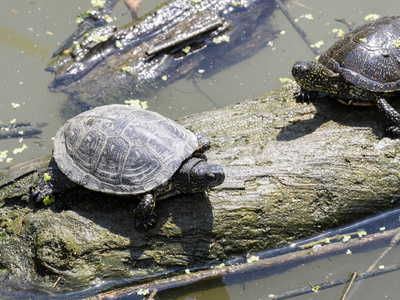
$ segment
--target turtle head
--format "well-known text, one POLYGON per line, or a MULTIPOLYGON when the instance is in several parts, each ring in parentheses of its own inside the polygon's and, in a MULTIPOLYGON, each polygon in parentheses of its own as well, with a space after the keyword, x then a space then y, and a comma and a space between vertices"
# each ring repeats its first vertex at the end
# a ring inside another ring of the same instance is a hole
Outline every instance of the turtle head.
POLYGON ((340 80, 340 74, 334 72, 323 65, 317 62, 307 61, 296 61, 293 66, 292 70, 292 74, 294 78, 301 88, 308 91, 322 92, 328 94, 338 86, 338 80, 340 80))
POLYGON ((214 164, 209 163, 202 158, 192 157, 186 160, 178 171, 174 181, 176 189, 180 193, 193 193, 200 192, 212 187, 219 185, 224 181, 225 177, 224 171, 221 166, 214 164))

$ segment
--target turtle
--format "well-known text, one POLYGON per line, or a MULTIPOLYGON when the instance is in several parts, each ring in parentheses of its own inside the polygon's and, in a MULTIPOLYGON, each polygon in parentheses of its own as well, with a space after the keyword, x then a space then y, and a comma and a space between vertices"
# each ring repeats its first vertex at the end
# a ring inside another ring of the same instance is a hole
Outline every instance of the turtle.
POLYGON ((319 92, 336 99, 347 105, 376 105, 387 122, 386 129, 388 133, 396 135, 400 134, 400 114, 386 101, 400 96, 400 16, 386 16, 360 26, 348 33, 335 43, 319 57, 318 62, 310 61, 295 61, 292 70, 292 75, 300 87, 300 91, 296 96, 298 100, 310 102, 316 99, 319 92))
POLYGON ((31 193, 33 200, 37 203, 42 203, 45 199, 79 185, 91 190, 113 195, 141 198, 133 213, 135 228, 147 228, 153 225, 157 219, 154 210, 156 200, 168 198, 181 193, 196 193, 221 184, 225 177, 222 166, 208 162, 204 152, 211 147, 210 140, 200 134, 193 133, 175 122, 155 112, 119 104, 113 104, 97 107, 82 113, 67 121, 58 131, 54 139, 53 164, 39 174, 32 186, 31 193))

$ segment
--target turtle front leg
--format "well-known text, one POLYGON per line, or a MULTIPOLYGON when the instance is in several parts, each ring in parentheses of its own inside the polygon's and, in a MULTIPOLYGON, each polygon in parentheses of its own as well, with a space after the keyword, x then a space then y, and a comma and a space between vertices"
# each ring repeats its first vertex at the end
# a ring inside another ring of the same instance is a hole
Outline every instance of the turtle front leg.
POLYGON ((154 195, 153 195, 149 193, 143 196, 139 204, 134 211, 135 224, 135 228, 143 228, 147 229, 152 226, 155 222, 157 217, 153 211, 154 211, 155 204, 156 200, 154 195))
POLYGON ((298 93, 296 93, 294 97, 295 97, 296 101, 302 103, 309 103, 307 104, 314 102, 318 97, 318 92, 305 90, 306 89, 301 88, 298 93))
POLYGON ((379 98, 375 101, 380 111, 383 115, 388 121, 389 123, 387 126, 386 131, 387 131, 393 134, 398 135, 400 134, 400 114, 383 98, 379 98))

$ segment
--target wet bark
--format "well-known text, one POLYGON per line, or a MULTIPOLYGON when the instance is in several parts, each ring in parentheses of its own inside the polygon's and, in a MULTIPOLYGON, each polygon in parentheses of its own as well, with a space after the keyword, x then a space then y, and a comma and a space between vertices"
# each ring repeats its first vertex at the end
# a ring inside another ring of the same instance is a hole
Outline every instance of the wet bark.
POLYGON ((16 168, 1 178, 0 239, 0 271, 13 285, 20 283, 25 289, 28 283, 37 288, 58 291, 85 287, 104 279, 127 277, 136 278, 219 262, 265 249, 282 246, 320 231, 347 223, 395 206, 400 195, 400 140, 384 137, 383 122, 374 107, 349 107, 329 99, 319 99, 314 105, 296 103, 292 96, 297 87, 293 84, 251 101, 247 101, 218 110, 189 116, 178 121, 189 129, 209 137, 214 144, 207 155, 209 161, 223 166, 226 173, 225 183, 204 194, 183 195, 161 201, 156 206, 155 212, 159 217, 155 227, 146 232, 134 230, 132 212, 138 200, 106 196, 79 188, 57 198, 52 206, 41 208, 34 207, 27 197, 28 189, 37 172, 45 163, 16 168), (61 277, 55 289, 51 285, 61 277))

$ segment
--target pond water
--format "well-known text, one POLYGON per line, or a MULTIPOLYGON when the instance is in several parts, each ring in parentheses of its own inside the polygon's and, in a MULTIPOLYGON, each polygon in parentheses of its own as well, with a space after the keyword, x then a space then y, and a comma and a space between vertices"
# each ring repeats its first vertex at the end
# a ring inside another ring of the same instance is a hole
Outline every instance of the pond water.
MULTIPOLYGON (((399 224, 400 210, 396 209, 335 230, 329 231, 320 235, 282 249, 264 252, 259 254, 260 260, 275 257, 280 257, 279 262, 271 266, 243 274, 238 273, 225 275, 220 278, 199 282, 168 290, 161 291, 157 295, 159 300, 174 299, 184 300, 215 299, 221 300, 248 299, 277 299, 314 300, 339 300, 344 288, 344 284, 334 286, 332 282, 347 278, 350 273, 355 271, 366 278, 355 283, 350 290, 346 299, 357 300, 398 299, 398 273, 400 268, 398 258, 400 253, 399 247, 392 248, 382 259, 378 260, 380 256, 388 247, 392 234, 399 233, 399 224), (302 245, 311 245, 307 248, 309 252, 296 262, 294 258, 291 263, 286 263, 302 245), (366 275, 366 271, 373 263, 377 263, 375 269, 379 269, 384 274, 374 277, 366 275), (311 283, 316 288, 314 292, 301 293, 301 290, 306 289, 310 290, 311 283), (361 242, 372 235, 376 236, 367 243, 361 242), (397 271, 388 272, 392 265, 397 265, 397 271), (323 241, 328 237, 331 241, 325 245, 323 241), (324 283, 331 287, 325 289, 321 288, 324 283), (358 243, 363 244, 359 247, 353 247, 358 243), (387 234, 388 238, 378 238, 387 234), (331 247, 330 251, 323 247, 331 247), (319 257, 318 253, 325 253, 319 257), (338 248, 335 244, 339 244, 338 248)), ((138 299, 133 297, 128 299, 138 299)))
MULTIPOLYGON (((0 171, 22 162, 49 154, 52 149, 52 138, 61 124, 65 121, 60 112, 68 100, 66 94, 49 92, 47 87, 54 77, 51 73, 44 71, 45 66, 58 46, 75 31, 77 16, 91 7, 90 1, 70 0, 71 1, 49 0, 22 1, 2 0, 2 6, 0 24, 0 48, 2 52, 0 82, 2 97, 0 104, 0 124, 16 122, 46 123, 41 134, 33 138, 13 138, 0 140, 0 171)), ((193 80, 182 79, 161 90, 149 101, 149 109, 154 110, 174 119, 190 114, 222 107, 261 95, 282 85, 280 78, 291 78, 290 70, 294 60, 303 59, 314 59, 316 55, 309 48, 278 7, 272 15, 266 18, 266 22, 271 22, 280 34, 255 55, 204 80, 197 78, 193 80)), ((347 1, 341 0, 333 2, 307 0, 301 2, 291 1, 285 2, 290 15, 297 20, 296 24, 306 33, 310 43, 316 44, 320 41, 325 42, 317 51, 323 51, 336 40, 334 29, 348 30, 347 25, 335 19, 342 19, 358 25, 363 23, 366 16, 373 13, 383 16, 392 13, 399 4, 386 0, 380 2, 359 0, 347 1)), ((130 16, 122 0, 116 6, 113 12, 115 26, 122 26, 130 21, 130 16)), ((139 16, 152 9, 164 1, 148 0, 141 3, 139 16)))
MULTIPOLYGON (((43 71, 54 50, 76 29, 76 17, 91 7, 90 0, 72 0, 66 1, 56 0, 1 0, 0 35, 1 63, 0 86, 3 95, 0 104, 0 125, 13 121, 20 122, 46 123, 41 134, 33 138, 12 138, 0 140, 0 171, 22 162, 49 154, 52 149, 52 138, 61 124, 65 121, 60 112, 68 100, 66 94, 49 92, 47 87, 53 78, 53 74, 43 71)), ((265 21, 272 22, 280 33, 257 54, 206 79, 193 81, 185 79, 175 82, 159 92, 153 101, 149 101, 149 108, 175 119, 188 114, 214 109, 255 97, 270 91, 282 85, 281 78, 291 78, 291 67, 294 60, 305 59, 315 59, 315 54, 302 39, 279 8, 265 21)), ((173 299, 178 295, 182 299, 268 299, 268 294, 291 289, 299 284, 304 285, 304 277, 311 278, 317 282, 322 278, 340 277, 358 268, 360 263, 366 266, 375 258, 377 249, 372 253, 348 256, 337 256, 334 260, 316 261, 306 265, 302 265, 265 279, 259 279, 259 274, 249 275, 242 283, 229 282, 216 283, 215 287, 192 294, 165 295, 163 299, 173 299), (252 276, 258 279, 246 283, 252 276)), ((306 33, 310 42, 321 46, 318 51, 325 51, 337 38, 338 30, 349 31, 348 26, 340 20, 345 20, 360 26, 369 14, 390 15, 400 10, 400 2, 385 0, 378 1, 350 0, 323 1, 318 0, 285 1, 286 7, 298 26, 306 33)), ((350 299, 397 299, 396 288, 397 278, 386 276, 379 279, 374 279, 374 288, 364 283, 350 299)), ((121 0, 113 10, 114 25, 121 26, 130 21, 130 15, 121 0)), ((327 292, 301 296, 294 299, 338 299, 339 287, 331 294, 327 292)), ((144 0, 140 7, 139 16, 164 1, 158 0, 144 0)), ((397 250, 390 254, 395 257, 397 250)))

